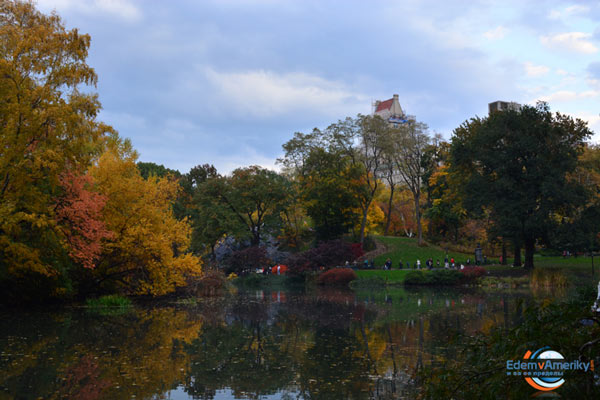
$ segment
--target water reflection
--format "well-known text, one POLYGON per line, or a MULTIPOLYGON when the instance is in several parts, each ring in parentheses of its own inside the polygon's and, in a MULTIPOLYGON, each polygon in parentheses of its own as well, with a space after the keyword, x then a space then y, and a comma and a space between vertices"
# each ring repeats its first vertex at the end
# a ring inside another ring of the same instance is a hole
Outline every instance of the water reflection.
POLYGON ((0 333, 0 399, 140 399, 187 398, 196 399, 242 398, 363 399, 390 399, 413 398, 418 388, 416 372, 425 365, 440 363, 453 356, 456 334, 487 330, 499 324, 508 328, 518 322, 526 293, 504 293, 492 294, 474 291, 395 289, 384 291, 320 290, 306 294, 262 291, 243 293, 227 298, 203 300, 196 306, 182 307, 137 308, 121 315, 100 315, 80 310, 53 312, 3 312, 0 333))

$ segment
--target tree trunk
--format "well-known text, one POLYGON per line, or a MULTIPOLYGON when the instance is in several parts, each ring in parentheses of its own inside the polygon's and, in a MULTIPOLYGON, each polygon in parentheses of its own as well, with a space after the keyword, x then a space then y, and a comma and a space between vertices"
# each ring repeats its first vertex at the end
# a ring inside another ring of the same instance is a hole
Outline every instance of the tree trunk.
POLYGON ((423 240, 422 239, 422 228, 421 224, 420 201, 420 193, 415 193, 414 197, 415 203, 415 213, 417 228, 417 235, 418 245, 421 245, 423 240))
POLYGON ((501 255, 502 259, 501 265, 506 265, 507 263, 507 253, 506 244, 503 240, 502 245, 502 251, 501 255))
POLYGON ((363 211, 363 217, 361 222, 360 235, 360 243, 361 245, 364 244, 364 234, 367 220, 368 210, 370 205, 370 201, 366 206, 363 211))
POLYGON ((520 267, 522 265, 521 258, 521 245, 519 244, 514 244, 514 260, 513 265, 516 266, 520 267))
POLYGON ((525 240, 525 263, 524 268, 527 269, 532 269, 534 268, 534 264, 533 259, 535 248, 535 240, 530 238, 530 239, 525 240))
POLYGON ((392 206, 394 191, 394 186, 390 186, 390 196, 388 200, 388 212, 386 218, 386 222, 384 232, 384 236, 387 236, 388 234, 389 229, 391 221, 392 206))

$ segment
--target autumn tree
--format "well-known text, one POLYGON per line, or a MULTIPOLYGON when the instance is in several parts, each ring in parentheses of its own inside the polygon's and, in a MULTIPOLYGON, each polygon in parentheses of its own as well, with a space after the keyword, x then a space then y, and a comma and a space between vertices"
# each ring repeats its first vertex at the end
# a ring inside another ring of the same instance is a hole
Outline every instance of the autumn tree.
POLYGON ((380 176, 383 175, 384 160, 383 156, 390 141, 390 129, 387 121, 378 116, 367 116, 359 114, 355 119, 349 118, 330 125, 324 132, 324 140, 330 143, 335 148, 339 149, 347 154, 354 170, 360 173, 360 181, 362 185, 355 187, 362 214, 359 236, 360 243, 364 243, 365 231, 369 211, 374 198, 381 187, 380 176))
POLYGON ((425 172, 425 167, 423 163, 423 159, 425 150, 430 141, 427 131, 427 125, 423 123, 411 120, 394 129, 390 143, 385 148, 394 163, 396 169, 404 184, 408 187, 412 194, 413 198, 415 218, 417 227, 417 240, 420 245, 423 241, 421 215, 421 196, 423 184, 423 176, 425 172))
POLYGON ((56 218, 63 232, 67 242, 70 256, 74 262, 88 269, 94 268, 100 256, 102 250, 103 240, 112 238, 114 233, 107 229, 102 218, 102 212, 107 198, 93 190, 93 178, 88 175, 77 176, 67 171, 59 178, 64 192, 59 198, 56 205, 56 218))
POLYGON ((60 176, 71 173, 79 177, 98 153, 102 137, 110 129, 95 120, 100 106, 96 95, 78 91, 81 85, 94 86, 97 78, 92 68, 85 64, 91 37, 79 33, 77 29, 67 30, 57 14, 45 15, 36 10, 32 2, 0 1, 0 116, 0 273, 2 277, 44 276, 60 280, 65 276, 65 238, 57 225, 55 210, 56 199, 64 194, 60 176))
POLYGON ((135 163, 137 155, 132 149, 128 141, 117 141, 109 146, 107 150, 90 170, 90 175, 94 178, 99 190, 107 199, 103 212, 105 222, 108 229, 114 233, 114 237, 104 244, 102 255, 93 272, 94 279, 92 284, 101 287, 105 285, 131 293, 157 295, 166 294, 187 283, 187 279, 199 276, 201 269, 199 259, 187 252, 190 242, 191 230, 186 220, 177 220, 173 214, 172 205, 176 198, 179 187, 178 183, 167 178, 150 177, 146 180, 141 175, 135 163))

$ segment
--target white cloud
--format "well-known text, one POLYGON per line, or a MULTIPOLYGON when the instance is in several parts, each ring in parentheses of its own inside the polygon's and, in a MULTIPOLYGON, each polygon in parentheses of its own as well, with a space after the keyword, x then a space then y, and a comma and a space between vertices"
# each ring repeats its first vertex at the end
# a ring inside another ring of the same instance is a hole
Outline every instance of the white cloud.
POLYGON ((508 31, 504 26, 499 26, 494 29, 488 31, 484 33, 484 35, 487 39, 492 40, 498 40, 504 38, 504 37, 508 32, 508 31))
POLYGON ((559 19, 565 17, 580 15, 589 12, 590 8, 586 6, 582 5, 573 5, 568 7, 567 7, 562 10, 551 10, 547 16, 551 19, 559 19))
POLYGON ((565 76, 569 74, 566 70, 562 69, 557 69, 556 72, 559 75, 565 76))
POLYGON ((255 70, 240 72, 222 72, 209 68, 204 68, 204 76, 216 90, 228 108, 234 112, 241 112, 260 117, 269 117, 288 114, 303 110, 309 110, 324 115, 340 116, 340 114, 349 115, 353 111, 359 111, 369 105, 369 97, 353 91, 340 82, 328 80, 315 75, 299 72, 282 74, 266 70, 255 70))
POLYGON ((124 20, 135 22, 141 18, 141 10, 137 7, 129 0, 38 0, 38 6, 41 10, 46 11, 55 10, 61 14, 66 11, 72 11, 83 14, 88 15, 106 14, 118 17, 124 20))
POLYGON ((540 65, 535 65, 531 62, 528 61, 524 63, 524 65, 525 71, 528 76, 535 77, 542 76, 548 73, 550 69, 546 66, 540 65))
POLYGON ((550 36, 542 36, 540 39, 543 44, 548 47, 560 50, 565 50, 578 53, 591 54, 598 52, 598 49, 589 39, 593 38, 591 34, 582 32, 569 32, 550 36))
POLYGON ((565 90, 557 91, 547 95, 539 96, 533 101, 530 103, 535 103, 535 100, 539 100, 544 101, 549 103, 562 102, 568 102, 577 100, 597 97, 600 95, 600 91, 591 90, 580 92, 571 91, 565 90))

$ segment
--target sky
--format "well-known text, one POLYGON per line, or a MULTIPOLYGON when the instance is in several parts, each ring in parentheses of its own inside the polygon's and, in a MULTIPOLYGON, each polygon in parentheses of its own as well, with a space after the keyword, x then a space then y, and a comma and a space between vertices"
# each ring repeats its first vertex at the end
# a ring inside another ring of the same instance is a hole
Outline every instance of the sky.
POLYGON ((124 137, 130 138, 142 161, 152 162, 185 172, 195 165, 211 163, 222 173, 254 164, 277 170, 276 159, 283 154, 281 146, 297 132, 308 132, 316 127, 323 128, 345 117, 371 113, 374 100, 386 100, 396 93, 405 112, 428 124, 430 131, 450 140, 453 130, 470 117, 486 117, 488 103, 498 100, 534 105, 538 100, 547 101, 553 110, 586 120, 595 134, 591 141, 600 142, 600 1, 505 0, 501 1, 467 0, 337 1, 321 0, 37 0, 38 9, 46 13, 57 11, 67 28, 92 35, 88 64, 95 68, 99 78, 96 89, 103 107, 98 119, 113 126, 124 137))

